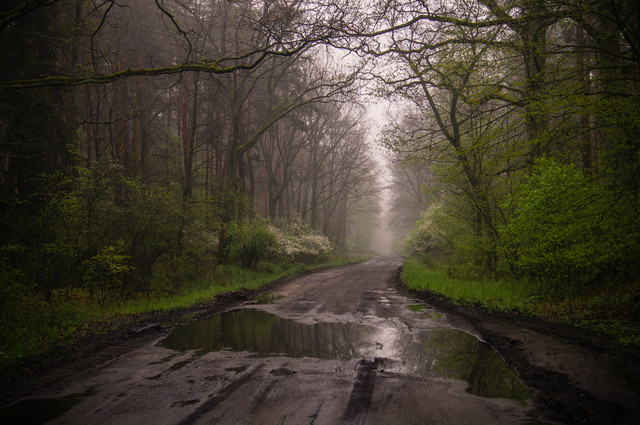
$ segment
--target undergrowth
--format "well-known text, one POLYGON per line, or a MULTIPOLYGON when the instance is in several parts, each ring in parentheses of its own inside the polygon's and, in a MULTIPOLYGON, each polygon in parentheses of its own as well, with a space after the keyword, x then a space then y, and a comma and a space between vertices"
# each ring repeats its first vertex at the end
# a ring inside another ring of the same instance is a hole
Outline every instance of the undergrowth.
POLYGON ((621 344, 631 346, 640 346, 640 281, 619 285, 602 285, 593 287, 575 296, 559 299, 539 294, 535 286, 525 281, 477 280, 462 279, 451 277, 444 267, 431 267, 414 258, 409 258, 404 262, 402 278, 408 288, 418 291, 428 290, 440 294, 461 305, 478 305, 490 311, 517 312, 549 321, 569 323, 575 326, 607 333, 621 344))
POLYGON ((121 301, 114 299, 101 303, 92 298, 83 289, 59 291, 48 300, 38 296, 25 297, 15 309, 19 313, 2 322, 0 330, 0 367, 7 366, 21 358, 35 355, 71 345, 75 341, 92 334, 104 333, 129 323, 133 324, 140 314, 190 307, 210 301, 217 295, 242 289, 256 289, 276 280, 298 276, 315 269, 335 266, 366 260, 365 256, 326 255, 322 260, 313 264, 277 264, 273 263, 258 264, 255 270, 231 266, 220 266, 211 278, 193 282, 177 293, 156 293, 149 296, 121 301))

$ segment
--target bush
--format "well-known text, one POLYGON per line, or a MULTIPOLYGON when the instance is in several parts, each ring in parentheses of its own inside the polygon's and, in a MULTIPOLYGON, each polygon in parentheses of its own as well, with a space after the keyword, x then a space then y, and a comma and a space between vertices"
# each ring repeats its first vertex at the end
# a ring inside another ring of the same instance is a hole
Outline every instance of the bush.
POLYGON ((29 213, 12 240, 0 248, 3 274, 21 275, 22 283, 49 300, 56 290, 87 287, 102 298, 128 291, 132 293, 149 292, 152 279, 157 264, 169 261, 175 257, 177 237, 181 222, 180 193, 174 188, 150 188, 138 179, 127 178, 122 167, 105 161, 92 170, 76 168, 77 177, 68 177, 58 173, 39 177, 41 191, 31 196, 22 208, 29 213), (114 269, 124 265, 124 259, 117 256, 126 256, 127 271, 126 284, 114 269), (11 246, 20 246, 24 255, 9 255, 11 246))
POLYGON ((494 240, 485 234, 477 235, 472 223, 465 219, 465 215, 461 213, 465 206, 453 201, 447 204, 436 204, 427 208, 416 223, 407 240, 409 255, 415 256, 432 267, 437 267, 446 261, 451 274, 472 278, 483 277, 494 272, 495 265, 493 261, 494 251, 494 240))
POLYGON ((96 255, 82 263, 85 271, 83 277, 86 287, 90 290, 91 294, 96 294, 100 295, 100 301, 104 302, 108 295, 119 294, 122 299, 129 289, 128 285, 131 281, 131 276, 134 269, 131 263, 131 256, 124 254, 126 248, 123 241, 113 246, 108 246, 102 247, 96 255))
POLYGON ((332 247, 328 238, 324 235, 318 233, 305 223, 298 221, 277 226, 270 226, 270 230, 275 236, 278 243, 278 249, 277 254, 287 260, 308 263, 314 262, 331 251, 332 247))
POLYGON ((592 282, 613 277, 628 270, 636 260, 640 239, 632 201, 622 193, 617 193, 584 176, 581 171, 570 165, 561 165, 547 158, 538 162, 533 174, 523 182, 516 194, 511 197, 507 206, 514 211, 503 230, 504 248, 522 274, 542 282, 550 289, 560 294, 570 293, 592 282))
POLYGON ((415 224, 408 238, 408 246, 411 252, 422 257, 438 252, 444 251, 446 249, 445 245, 444 230, 442 227, 442 220, 443 208, 442 204, 437 204, 428 208, 421 214, 420 218, 415 224))
POLYGON ((270 226, 263 220, 253 220, 255 221, 240 225, 233 223, 228 224, 227 232, 232 243, 229 248, 229 257, 232 262, 237 263, 246 268, 255 268, 259 261, 264 260, 269 260, 278 249, 278 241, 270 226))

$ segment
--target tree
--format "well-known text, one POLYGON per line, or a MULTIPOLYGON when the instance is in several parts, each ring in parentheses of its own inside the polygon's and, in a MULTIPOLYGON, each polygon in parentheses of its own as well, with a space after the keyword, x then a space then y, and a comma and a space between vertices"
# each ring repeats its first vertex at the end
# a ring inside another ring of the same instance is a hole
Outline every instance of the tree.
POLYGON ((426 209, 438 195, 428 193, 435 184, 431 170, 431 161, 427 158, 422 160, 415 158, 404 158, 403 154, 397 153, 391 153, 391 180, 390 185, 393 196, 389 220, 389 225, 400 235, 406 235, 420 217, 420 212, 426 209))
POLYGON ((351 48, 386 60, 392 72, 377 75, 382 91, 410 102, 412 110, 387 133, 386 145, 402 157, 427 159, 436 173, 441 195, 450 214, 464 222, 481 243, 479 253, 487 258, 480 270, 489 272, 498 268, 500 251, 514 273, 517 261, 509 250, 500 249, 505 240, 501 228, 513 218, 513 210, 504 210, 504 200, 521 189, 519 185, 539 158, 549 156, 565 163, 577 163, 592 178, 605 183, 605 200, 612 191, 625 201, 608 207, 613 215, 625 210, 626 200, 637 199, 637 142, 627 136, 637 131, 637 120, 630 118, 637 109, 637 79, 629 78, 637 69, 637 12, 624 2, 616 5, 595 1, 587 4, 572 2, 481 1, 455 3, 388 2, 378 11, 375 28, 351 33, 360 41, 351 48))

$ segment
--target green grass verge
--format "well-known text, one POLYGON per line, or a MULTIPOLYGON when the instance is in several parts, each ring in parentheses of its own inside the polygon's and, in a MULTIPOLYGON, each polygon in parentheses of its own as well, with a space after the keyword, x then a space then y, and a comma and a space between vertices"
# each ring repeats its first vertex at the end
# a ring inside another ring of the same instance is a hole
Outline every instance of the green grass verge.
POLYGON ((640 282, 592 287, 578 295, 562 300, 547 298, 538 294, 533 286, 524 281, 515 282, 490 280, 472 280, 452 278, 443 268, 432 268, 415 258, 409 258, 404 262, 402 278, 407 287, 415 291, 427 290, 440 294, 461 305, 479 305, 490 311, 515 311, 548 321, 569 323, 575 326, 607 333, 623 345, 640 346, 640 282))
POLYGON ((488 280, 475 280, 457 279, 449 276, 446 270, 431 268, 414 258, 408 258, 403 265, 403 280, 409 289, 418 290, 429 290, 443 295, 457 303, 464 304, 480 304, 486 307, 506 310, 523 309, 530 295, 526 287, 519 283, 510 283, 488 280))
POLYGON ((14 308, 15 312, 0 325, 0 367, 8 366, 22 358, 47 352, 70 345, 75 341, 93 334, 99 334, 127 325, 133 325, 142 314, 189 307, 211 301, 216 295, 241 289, 255 289, 277 280, 295 277, 316 269, 337 266, 367 260, 369 256, 332 255, 319 262, 312 264, 272 264, 267 268, 259 271, 230 266, 220 267, 212 278, 190 283, 189 287, 171 295, 156 294, 149 297, 119 301, 114 300, 101 304, 88 297, 87 291, 77 290, 67 290, 58 294, 49 302, 37 297, 25 298, 14 308))

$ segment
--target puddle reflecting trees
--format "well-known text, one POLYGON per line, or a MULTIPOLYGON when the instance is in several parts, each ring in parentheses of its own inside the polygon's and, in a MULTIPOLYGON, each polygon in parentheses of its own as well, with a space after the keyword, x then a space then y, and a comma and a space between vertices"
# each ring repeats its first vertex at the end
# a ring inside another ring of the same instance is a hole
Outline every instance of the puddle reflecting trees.
POLYGON ((532 392, 521 384, 515 372, 491 347, 464 331, 453 329, 434 329, 422 335, 422 345, 426 358, 432 360, 434 369, 430 372, 438 376, 464 380, 469 383, 468 392, 475 395, 490 397, 508 398, 523 401, 532 397, 532 392))
POLYGON ((304 324, 255 309, 241 309, 207 319, 178 326, 158 345, 179 351, 196 350, 197 354, 226 350, 251 352, 259 356, 282 355, 297 358, 305 357, 335 360, 343 360, 378 357, 388 360, 387 370, 433 378, 446 378, 463 380, 469 383, 468 392, 485 397, 499 397, 523 401, 531 397, 532 393, 520 383, 515 373, 495 351, 472 335, 460 330, 441 328, 424 330, 416 335, 391 327, 380 327, 351 323, 326 323, 304 324))
POLYGON ((247 351, 262 356, 277 355, 279 354, 297 358, 308 357, 326 359, 346 360, 360 357, 363 341, 369 340, 376 330, 372 327, 358 324, 324 323, 306 325, 258 310, 245 309, 234 311, 177 327, 168 337, 161 341, 158 345, 180 351, 195 350, 200 354, 228 349, 235 351, 247 351))

